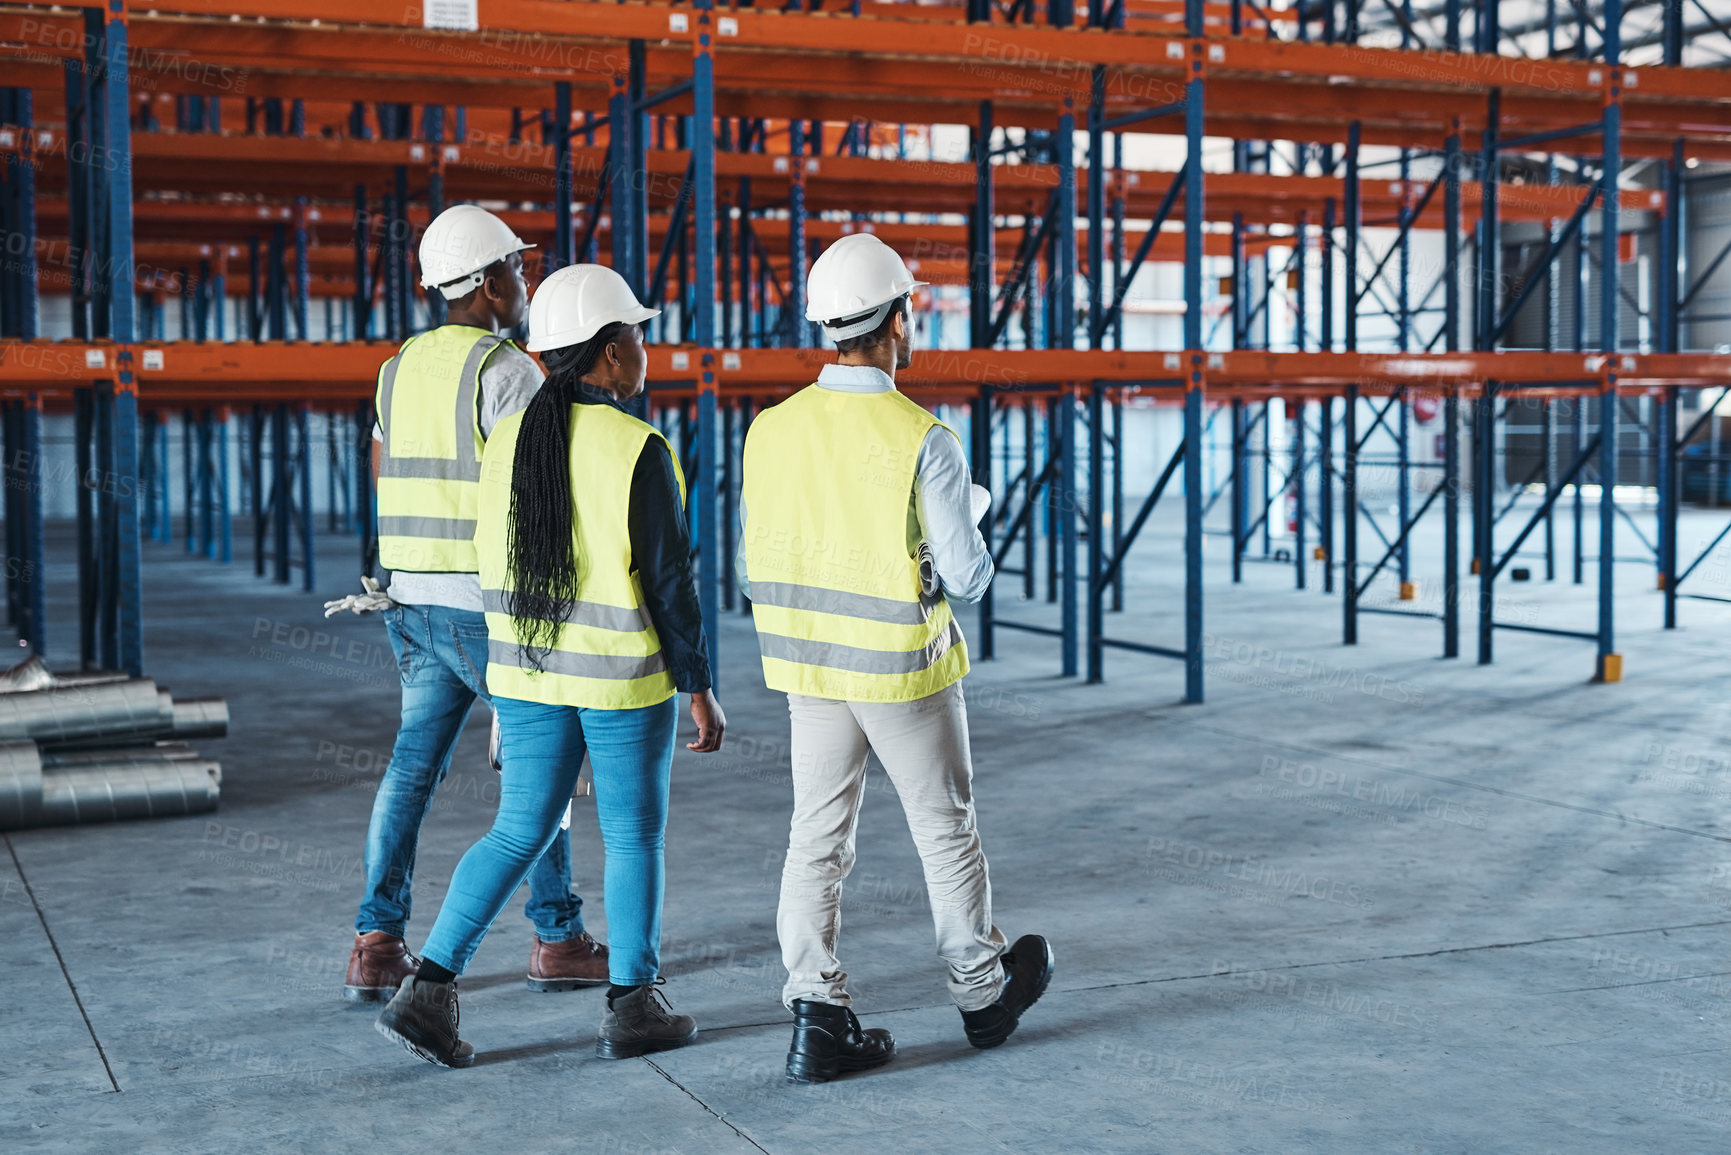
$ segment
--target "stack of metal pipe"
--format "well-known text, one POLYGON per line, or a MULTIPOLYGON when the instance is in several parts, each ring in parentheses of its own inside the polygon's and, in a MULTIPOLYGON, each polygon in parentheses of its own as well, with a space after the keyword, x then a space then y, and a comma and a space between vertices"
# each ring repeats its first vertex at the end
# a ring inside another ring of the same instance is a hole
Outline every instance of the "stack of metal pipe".
POLYGON ((186 739, 225 736, 228 722, 226 703, 221 698, 176 699, 152 680, 111 673, 54 673, 36 656, 0 674, 0 830, 210 812, 218 806, 221 777, 220 762, 200 757, 186 739))

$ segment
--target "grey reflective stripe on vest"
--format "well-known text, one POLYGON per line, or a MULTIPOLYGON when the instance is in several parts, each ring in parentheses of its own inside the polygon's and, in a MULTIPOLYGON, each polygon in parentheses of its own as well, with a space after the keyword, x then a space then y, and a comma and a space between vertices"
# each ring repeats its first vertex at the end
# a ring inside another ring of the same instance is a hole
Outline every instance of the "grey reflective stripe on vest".
POLYGON ((906 675, 922 672, 939 662, 962 638, 959 626, 952 620, 941 634, 922 649, 910 651, 884 651, 834 643, 799 639, 763 632, 759 632, 760 650, 763 656, 799 664, 834 668, 860 674, 887 675, 906 675))
POLYGON ((393 457, 381 453, 379 477, 422 479, 446 481, 478 481, 479 477, 475 463, 465 461, 461 458, 437 458, 393 457))
POLYGON ((473 539, 476 527, 475 519, 467 519, 382 515, 378 516, 378 532, 381 537, 392 536, 400 537, 468 541, 473 539))
POLYGON ((480 481, 480 459, 464 450, 472 444, 472 431, 478 427, 477 400, 479 374, 487 357, 503 342, 505 338, 489 334, 476 339, 467 354, 460 378, 454 416, 456 458, 397 456, 391 454, 389 425, 395 381, 402 352, 387 362, 382 374, 379 419, 383 435, 379 477, 461 481, 480 481))
MULTIPOLYGON (((552 649, 543 655, 542 672, 565 676, 606 680, 631 680, 664 672, 667 666, 660 651, 646 656, 588 654, 552 649)), ((532 671, 533 667, 522 654, 522 647, 512 642, 490 639, 488 652, 490 662, 532 671)))
POLYGON ((929 619, 931 603, 899 600, 792 583, 752 581, 750 594, 753 604, 838 615, 892 624, 922 625, 929 619))
MULTIPOLYGON (((566 621, 571 624, 628 633, 640 633, 652 624, 645 611, 591 602, 578 601, 566 621)), ((483 589, 482 594, 484 612, 510 615, 506 591, 495 589, 483 589)))
POLYGON ((383 369, 379 400, 378 416, 381 432, 387 433, 383 439, 386 450, 385 455, 388 459, 388 431, 384 430, 392 408, 395 380, 403 351, 407 349, 409 342, 405 342, 401 350, 387 361, 383 369))

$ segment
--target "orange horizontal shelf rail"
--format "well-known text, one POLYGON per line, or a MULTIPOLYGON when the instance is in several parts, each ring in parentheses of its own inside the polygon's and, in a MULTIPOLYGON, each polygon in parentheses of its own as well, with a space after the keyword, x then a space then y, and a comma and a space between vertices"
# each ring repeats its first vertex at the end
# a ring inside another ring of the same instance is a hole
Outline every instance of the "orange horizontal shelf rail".
MULTIPOLYGON (((1699 386, 1731 381, 1731 355, 1704 354, 1454 353, 1311 353, 974 349, 919 351, 897 382, 925 401, 975 397, 983 386, 1003 391, 1074 386, 1094 382, 1178 394, 1194 369, 1212 395, 1334 396, 1351 386, 1365 393, 1386 393, 1398 388, 1420 393, 1459 389, 1471 394, 1489 380, 1500 387, 1571 393, 1597 391, 1613 376, 1619 391, 1634 394, 1668 385, 1699 386)), ((348 401, 372 396, 377 367, 396 351, 391 342, 133 343, 0 341, 0 390, 10 397, 31 392, 58 397, 92 381, 112 379, 125 355, 145 404, 238 403, 265 400, 348 401)), ((693 389, 707 372, 719 394, 765 397, 807 386, 835 355, 819 349, 711 349, 658 345, 647 347, 652 390, 693 389)))
MULTIPOLYGON (((1358 120, 1364 143, 1439 148, 1441 128, 1458 118, 1469 134, 1483 126, 1484 95, 1494 87, 1502 93, 1502 122, 1511 136, 1591 122, 1614 84, 1622 104, 1625 154, 1665 156, 1672 140, 1682 137, 1708 158, 1731 155, 1731 73, 1706 69, 1608 68, 1597 63, 1287 42, 1250 37, 1191 40, 1148 30, 1102 30, 915 20, 893 11, 862 16, 741 9, 716 13, 717 114, 967 124, 980 100, 993 99, 998 124, 1052 127, 1065 101, 1085 103, 1092 65, 1107 68, 1106 101, 1111 114, 1177 101, 1193 55, 1201 58, 1209 79, 1207 132, 1224 137, 1337 141, 1358 120), (1359 94, 1366 88, 1385 90, 1391 98, 1366 103, 1359 94)), ((584 0, 500 0, 484 7, 488 27, 478 36, 417 28, 419 7, 388 4, 205 4, 179 0, 170 8, 132 14, 133 84, 141 90, 328 99, 336 84, 351 98, 545 109, 554 80, 572 81, 577 107, 603 108, 614 76, 626 68, 625 41, 644 40, 650 81, 672 84, 689 74, 693 9, 584 0)), ((76 16, 32 11, 0 14, 0 60, 48 98, 60 82, 59 59, 82 45, 76 16)), ((669 102, 667 112, 689 112, 688 104, 669 102)))
MULTIPOLYGON (((457 197, 550 197, 553 185, 553 148, 503 140, 478 147, 459 144, 152 131, 133 135, 134 179, 141 187, 201 194, 257 191, 273 195, 320 195, 358 182, 382 187, 398 166, 441 167, 448 196, 457 197)), ((809 210, 965 212, 974 204, 976 172, 971 163, 851 157, 797 157, 809 210)), ((1329 199, 1341 200, 1345 181, 1329 177, 1210 171, 1205 209, 1213 220, 1239 215, 1250 223, 1292 223, 1305 213, 1314 225, 1329 199)), ((1587 193, 1580 186, 1508 183, 1499 187, 1499 213, 1505 221, 1542 221, 1569 217, 1587 193)), ((996 165, 993 182, 999 213, 1042 213, 1060 178, 1055 164, 996 165)), ((749 178, 766 204, 785 200, 793 183, 795 158, 763 153, 717 152, 717 179, 749 178)), ((1358 184, 1366 223, 1393 223, 1401 209, 1424 199, 1425 182, 1364 178, 1358 184)), ((646 152, 646 191, 652 206, 673 204, 690 158, 685 150, 657 149, 646 152)), ((1130 217, 1152 218, 1175 172, 1125 169, 1121 186, 1130 217)), ((572 149, 573 189, 579 200, 593 198, 608 150, 581 146, 572 149)), ((1623 210, 1661 211, 1665 200, 1659 191, 1630 189, 1619 194, 1623 210)), ((257 221, 288 220, 293 210, 223 206, 222 215, 257 221)), ((64 166, 47 165, 38 179, 45 192, 62 193, 66 184, 64 166)), ((1443 228, 1443 203, 1433 196, 1415 223, 1420 228, 1443 228)), ((1483 196, 1478 182, 1462 181, 1462 211, 1476 212, 1483 196)), ((36 148, 38 164, 63 151, 63 137, 53 137, 49 146, 36 148)), ((1088 173, 1077 172, 1078 198, 1087 195, 1088 173)))

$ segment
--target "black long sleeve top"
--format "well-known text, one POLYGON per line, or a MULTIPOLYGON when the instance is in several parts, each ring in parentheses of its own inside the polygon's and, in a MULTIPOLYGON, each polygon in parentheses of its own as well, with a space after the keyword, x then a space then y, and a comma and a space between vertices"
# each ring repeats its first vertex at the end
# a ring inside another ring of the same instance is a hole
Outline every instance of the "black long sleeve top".
MULTIPOLYGON (((628 529, 633 565, 639 575, 646 603, 676 690, 686 693, 702 693, 712 686, 706 636, 692 570, 692 546, 685 508, 668 445, 659 437, 649 437, 634 468, 629 501, 628 529)), ((580 404, 606 404, 624 410, 617 400, 603 391, 579 383, 574 400, 580 404)))

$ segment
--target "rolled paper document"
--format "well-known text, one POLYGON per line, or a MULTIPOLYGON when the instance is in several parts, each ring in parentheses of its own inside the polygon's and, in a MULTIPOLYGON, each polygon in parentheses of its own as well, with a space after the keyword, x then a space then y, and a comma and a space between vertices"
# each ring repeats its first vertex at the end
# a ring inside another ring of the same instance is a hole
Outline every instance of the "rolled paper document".
POLYGON ((938 590, 938 580, 932 551, 928 543, 922 541, 918 547, 916 555, 922 589, 922 593, 927 597, 934 596, 938 590))

